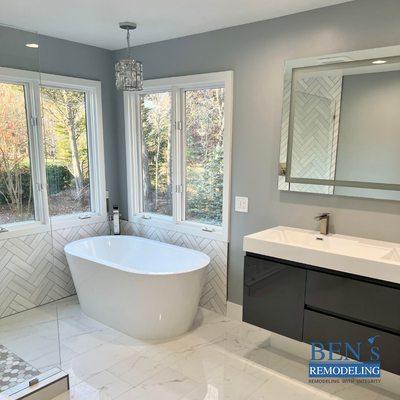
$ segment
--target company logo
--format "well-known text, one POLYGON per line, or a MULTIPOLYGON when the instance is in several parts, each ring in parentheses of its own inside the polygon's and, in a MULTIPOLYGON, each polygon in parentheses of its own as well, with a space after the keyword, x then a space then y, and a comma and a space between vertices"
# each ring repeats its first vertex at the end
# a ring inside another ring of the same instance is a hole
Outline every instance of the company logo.
POLYGON ((377 336, 373 336, 368 338, 365 342, 358 342, 352 343, 345 341, 329 342, 325 344, 318 342, 311 342, 311 357, 309 365, 309 378, 346 378, 353 379, 380 378, 381 373, 380 364, 380 349, 376 342, 377 336))

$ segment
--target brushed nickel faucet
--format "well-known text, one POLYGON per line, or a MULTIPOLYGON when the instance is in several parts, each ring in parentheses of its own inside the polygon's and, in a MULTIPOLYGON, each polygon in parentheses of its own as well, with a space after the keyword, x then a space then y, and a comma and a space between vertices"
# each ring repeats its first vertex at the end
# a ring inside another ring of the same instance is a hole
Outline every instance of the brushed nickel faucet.
POLYGON ((319 215, 315 218, 315 219, 320 222, 320 234, 324 235, 328 235, 329 231, 329 218, 330 214, 328 213, 323 213, 319 215))

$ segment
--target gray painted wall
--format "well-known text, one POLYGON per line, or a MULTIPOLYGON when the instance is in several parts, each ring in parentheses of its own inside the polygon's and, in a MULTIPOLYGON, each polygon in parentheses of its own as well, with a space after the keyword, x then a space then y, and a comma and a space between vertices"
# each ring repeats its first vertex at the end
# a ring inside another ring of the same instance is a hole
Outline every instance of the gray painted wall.
POLYGON ((38 43, 39 37, 36 33, 19 30, 0 25, 0 66, 5 67, 22 69, 39 72, 40 69, 39 64, 39 53, 37 49, 32 49, 25 46, 26 43, 38 43))
POLYGON ((119 203, 119 183, 117 179, 118 169, 118 157, 116 141, 115 99, 113 61, 113 56, 111 51, 95 47, 35 34, 7 27, 0 26, 0 66, 5 67, 24 69, 46 73, 57 74, 102 81, 103 122, 105 153, 106 181, 112 202, 119 203), (39 51, 25 47, 27 42, 39 43, 39 51))
POLYGON ((40 67, 42 72, 65 75, 101 81, 102 88, 103 122, 105 157, 105 163, 106 185, 110 195, 110 200, 111 204, 119 204, 118 159, 118 151, 116 129, 116 114, 114 68, 112 52, 108 50, 44 36, 40 36, 40 67))
MULTIPOLYGON (((134 52, 136 57, 144 63, 145 78, 153 78, 227 70, 234 70, 234 101, 232 195, 249 196, 249 214, 231 213, 231 235, 228 291, 230 301, 242 303, 242 285, 243 263, 242 241, 243 235, 280 224, 306 228, 316 228, 314 216, 321 211, 333 212, 332 224, 336 232, 385 240, 400 241, 400 203, 396 202, 296 193, 278 192, 277 187, 277 169, 279 152, 284 60, 319 55, 330 53, 393 45, 398 45, 400 38, 400 2, 396 0, 358 0, 349 3, 276 19, 137 47, 134 52)), ((118 112, 117 116, 120 165, 120 201, 126 213, 126 185, 122 98, 117 96, 118 112)))

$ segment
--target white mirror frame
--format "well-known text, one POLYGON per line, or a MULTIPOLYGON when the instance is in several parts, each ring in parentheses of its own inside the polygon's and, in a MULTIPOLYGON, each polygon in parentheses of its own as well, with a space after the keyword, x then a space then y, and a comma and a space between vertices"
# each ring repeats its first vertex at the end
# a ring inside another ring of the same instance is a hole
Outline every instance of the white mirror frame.
MULTIPOLYGON (((293 99, 292 95, 293 87, 293 78, 296 71, 301 68, 318 67, 326 66, 327 70, 340 71, 340 65, 345 65, 345 58, 352 62, 363 61, 367 60, 400 56, 400 46, 384 47, 357 51, 337 53, 309 58, 289 60, 285 62, 281 132, 281 141, 278 174, 278 189, 282 191, 295 191, 324 194, 334 194, 333 191, 334 186, 384 190, 389 190, 400 191, 400 184, 391 184, 371 182, 365 182, 304 178, 290 177, 291 163, 292 139, 292 115, 291 111, 293 99), (307 190, 298 190, 291 188, 291 184, 302 184, 307 185, 307 190)), ((382 70, 393 70, 393 64, 389 64, 381 66, 382 70)))

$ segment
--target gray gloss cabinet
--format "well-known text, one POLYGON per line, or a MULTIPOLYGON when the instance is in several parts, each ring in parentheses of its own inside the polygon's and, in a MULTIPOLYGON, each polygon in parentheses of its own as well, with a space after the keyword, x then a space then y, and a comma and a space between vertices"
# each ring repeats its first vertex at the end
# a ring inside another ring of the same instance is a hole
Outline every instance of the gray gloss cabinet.
POLYGON ((378 327, 400 333, 400 290, 389 287, 379 284, 362 281, 341 276, 313 271, 307 271, 307 281, 305 305, 311 308, 323 310, 331 314, 345 317, 358 322, 378 327))
POLYGON ((265 260, 250 256, 245 256, 244 292, 243 320, 249 323, 297 340, 302 340, 304 302, 304 298, 306 279, 306 270, 292 267, 288 265, 268 260, 265 260))
POLYGON ((378 335, 382 357, 381 364, 383 369, 400 375, 400 285, 361 277, 321 268, 254 254, 247 253, 245 258, 244 279, 243 320, 251 324, 294 339, 305 342, 317 341, 326 344, 331 341, 366 341, 368 337, 378 335))
POLYGON ((324 314, 308 310, 305 310, 304 321, 304 336, 303 341, 307 343, 317 342, 321 342, 325 344, 328 342, 339 342, 362 343, 361 350, 361 361, 367 362, 370 361, 370 353, 366 338, 377 336, 376 343, 380 348, 381 368, 400 375, 400 336, 371 327, 366 326, 324 314))

